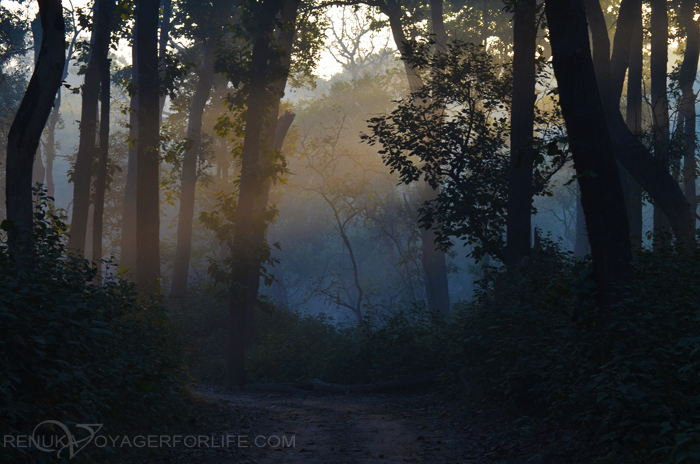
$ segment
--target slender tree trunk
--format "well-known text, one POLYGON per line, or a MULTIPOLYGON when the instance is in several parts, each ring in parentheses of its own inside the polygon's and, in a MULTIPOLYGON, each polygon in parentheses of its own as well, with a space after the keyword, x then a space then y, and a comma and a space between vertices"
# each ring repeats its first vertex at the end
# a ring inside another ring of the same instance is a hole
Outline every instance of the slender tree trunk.
POLYGON ((139 70, 138 81, 139 105, 137 114, 138 128, 136 192, 136 229, 137 233, 136 248, 136 265, 137 269, 136 280, 141 291, 157 292, 160 270, 159 233, 159 114, 158 28, 159 0, 140 0, 137 9, 139 23, 137 31, 138 65, 139 70))
POLYGON ((619 105, 625 77, 625 72, 630 65, 631 54, 634 50, 633 39, 637 25, 638 18, 641 18, 642 0, 621 0, 613 46, 611 61, 611 94, 613 101, 619 105))
MULTIPOLYGON (((131 96, 129 114, 129 144, 127 174, 123 204, 122 223, 122 231, 120 247, 121 254, 120 259, 122 268, 129 270, 128 278, 133 280, 136 270, 136 193, 137 167, 138 127, 138 90, 131 96)), ((132 84, 138 88, 138 39, 137 34, 139 19, 137 14, 133 32, 132 57, 132 84)))
POLYGON ((511 133, 507 220, 507 253, 508 264, 515 266, 519 265, 523 258, 529 254, 531 239, 531 214, 533 190, 532 184, 533 168, 532 158, 533 148, 531 143, 534 125, 536 68, 536 39, 537 35, 536 12, 536 0, 520 0, 516 4, 513 22, 513 90, 511 116, 511 133))
MULTIPOLYGON (((163 0, 163 14, 160 21, 160 31, 158 43, 158 57, 160 74, 163 75, 165 71, 166 61, 167 45, 169 37, 169 33, 171 28, 172 4, 172 0, 163 0)), ((167 95, 160 95, 159 106, 159 125, 162 125, 162 120, 163 110, 167 95)))
MULTIPOLYGON (((55 138, 56 128, 60 118, 60 109, 62 98, 62 88, 60 85, 54 101, 53 109, 49 118, 47 131, 45 153, 46 151, 46 181, 47 195, 53 200, 55 193, 55 186, 53 178, 53 165, 56 155, 56 143, 55 138)), ((62 81, 65 81, 68 75, 68 69, 78 35, 77 31, 73 31, 73 36, 69 45, 62 75, 62 81)))
POLYGON ((686 41, 686 48, 679 74, 679 85, 682 91, 681 114, 683 118, 683 155, 684 159, 683 176, 684 193, 690 205, 690 211, 694 214, 697 210, 698 202, 696 188, 697 173, 696 157, 696 96, 693 89, 698 69, 698 61, 700 53, 700 27, 694 19, 694 13, 697 0, 684 0, 681 6, 681 20, 687 36, 686 41))
MULTIPOLYGON (((82 102, 79 145, 73 175, 74 192, 73 197, 73 211, 70 234, 69 248, 80 255, 85 252, 88 216, 89 211, 92 173, 92 166, 96 154, 97 114, 100 86, 100 72, 101 60, 108 55, 109 39, 109 33, 105 34, 104 27, 104 22, 99 20, 102 9, 109 8, 104 0, 95 3, 93 14, 93 21, 92 46, 82 89, 82 102)), ((109 29, 109 21, 106 25, 109 29)))
POLYGON ((605 115, 605 120, 613 146, 615 157, 634 178, 650 195, 669 221, 678 240, 689 244, 694 243, 694 234, 689 207, 684 195, 677 182, 659 159, 652 157, 648 150, 628 128, 619 110, 619 105, 611 98, 610 56, 607 29, 599 2, 594 0, 590 2, 586 0, 586 5, 589 16, 592 35, 594 43, 593 54, 597 82, 605 115))
POLYGON ((195 199, 195 190, 197 179, 197 163, 201 148, 201 134, 203 113, 211 91, 214 73, 212 58, 213 39, 205 39, 203 46, 204 52, 204 57, 202 65, 198 67, 199 73, 197 86, 191 103, 187 134, 187 138, 189 145, 184 155, 182 171, 182 180, 178 221, 177 239, 171 288, 171 296, 182 296, 186 295, 188 275, 192 244, 192 235, 195 199))
POLYGON ((41 24, 43 33, 39 55, 34 71, 8 134, 6 166, 6 201, 7 219, 12 226, 9 232, 8 245, 18 264, 24 267, 27 255, 32 252, 33 246, 30 232, 32 228, 33 217, 31 181, 33 161, 57 91, 61 83, 62 72, 65 61, 65 30, 61 0, 38 0, 41 24))
MULTIPOLYGON (((641 4, 634 11, 634 18, 631 39, 627 88, 626 125, 635 136, 641 135, 642 129, 642 85, 643 63, 643 30, 641 4)), ((643 213, 642 188, 632 176, 628 176, 628 188, 630 196, 629 220, 632 245, 634 249, 641 249, 643 239, 643 213)))
MULTIPOLYGON (((445 252, 437 249, 435 243, 436 235, 434 230, 420 228, 422 261, 427 304, 430 311, 437 311, 447 315, 450 309, 450 303, 445 252)), ((399 52, 405 56, 405 44, 407 40, 401 22, 402 13, 400 4, 395 0, 388 0, 380 5, 381 12, 388 16, 393 38, 399 52)), ((440 53, 445 50, 448 39, 443 21, 441 0, 431 0, 431 14, 437 43, 436 52, 440 53)), ((407 77, 410 92, 414 93, 421 89, 423 83, 418 73, 408 62, 404 60, 404 66, 407 77)), ((437 193, 425 184, 421 188, 423 202, 434 198, 437 193)))
MULTIPOLYGON (((109 152, 110 118, 110 61, 106 52, 99 60, 99 66, 101 86, 101 92, 98 161, 96 177, 95 196, 93 219, 93 261, 102 260, 102 248, 104 201, 106 188, 107 168, 109 152)), ((113 0, 103 0, 98 19, 101 23, 100 31, 104 35, 102 40, 109 42, 111 17, 114 5, 113 0)))

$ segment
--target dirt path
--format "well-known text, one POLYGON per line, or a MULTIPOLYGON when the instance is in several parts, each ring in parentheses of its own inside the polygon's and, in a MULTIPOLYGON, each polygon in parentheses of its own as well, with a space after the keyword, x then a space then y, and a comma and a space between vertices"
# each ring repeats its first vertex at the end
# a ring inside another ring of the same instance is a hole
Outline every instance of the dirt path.
POLYGON ((514 424, 484 412, 460 412, 434 394, 360 395, 253 393, 226 393, 200 386, 198 393, 219 405, 222 414, 231 416, 230 427, 212 432, 212 441, 201 446, 174 450, 169 456, 157 461, 170 463, 239 464, 337 464, 392 463, 469 464, 484 463, 535 464, 581 462, 560 453, 555 457, 556 445, 532 438, 547 432, 545 427, 535 431, 529 423, 514 424))

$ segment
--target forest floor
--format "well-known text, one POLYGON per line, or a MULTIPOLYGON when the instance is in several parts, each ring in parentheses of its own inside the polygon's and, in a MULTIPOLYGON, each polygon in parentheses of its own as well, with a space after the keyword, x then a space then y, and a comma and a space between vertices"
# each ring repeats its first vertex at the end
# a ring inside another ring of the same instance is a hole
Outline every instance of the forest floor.
POLYGON ((197 386, 195 392, 210 404, 209 414, 219 415, 217 430, 211 430, 212 441, 201 446, 175 448, 148 461, 154 463, 253 464, 302 463, 306 464, 415 463, 446 464, 506 463, 513 464, 593 463, 594 458, 580 454, 582 448, 558 421, 524 416, 517 420, 501 409, 486 410, 465 408, 437 393, 425 392, 394 394, 265 393, 261 392, 226 393, 216 388, 197 386))

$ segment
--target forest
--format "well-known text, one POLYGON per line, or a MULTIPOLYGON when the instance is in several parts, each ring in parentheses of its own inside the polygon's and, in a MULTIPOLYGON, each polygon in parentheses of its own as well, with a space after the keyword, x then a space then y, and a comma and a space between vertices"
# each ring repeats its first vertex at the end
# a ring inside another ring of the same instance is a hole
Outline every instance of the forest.
POLYGON ((0 462, 243 463, 688 463, 700 461, 700 246, 698 196, 697 78, 700 53, 700 1, 688 0, 3 0, 0 4, 0 404, 0 462))

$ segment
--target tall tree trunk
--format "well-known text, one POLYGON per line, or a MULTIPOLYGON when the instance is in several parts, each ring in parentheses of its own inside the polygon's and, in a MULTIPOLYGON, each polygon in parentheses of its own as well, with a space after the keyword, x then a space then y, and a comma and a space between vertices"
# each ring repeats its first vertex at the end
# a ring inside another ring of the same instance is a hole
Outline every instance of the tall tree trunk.
POLYGON ((253 310, 257 295, 260 267, 263 257, 262 243, 257 243, 256 237, 264 234, 265 225, 261 219, 255 217, 255 207, 265 181, 265 176, 261 164, 263 146, 262 139, 265 120, 269 108, 267 87, 271 54, 271 36, 274 26, 275 18, 282 8, 282 0, 266 0, 260 5, 250 4, 256 13, 255 35, 253 41, 248 90, 245 132, 241 157, 241 173, 239 187, 239 197, 235 219, 236 229, 231 252, 233 258, 229 296, 228 340, 226 355, 226 375, 225 384, 227 389, 241 388, 245 382, 245 353, 249 324, 249 317, 253 310))
POLYGON ((545 9, 549 25, 553 56, 553 65, 558 84, 562 112, 565 120, 579 183, 593 261, 593 276, 599 292, 597 298, 601 307, 609 307, 617 301, 632 282, 631 250, 628 225, 620 176, 613 154, 613 147, 609 136, 590 52, 586 15, 582 0, 547 0, 545 9))
MULTIPOLYGON (((131 96, 129 114, 129 143, 127 173, 123 203, 122 224, 122 231, 120 247, 120 257, 121 265, 124 269, 129 270, 128 279, 134 279, 136 270, 136 189, 137 167, 138 127, 138 103, 139 99, 138 90, 131 96)), ((132 33, 133 38, 132 49, 132 84, 138 88, 138 39, 137 34, 139 19, 137 14, 135 21, 134 29, 132 33)))
POLYGON ((202 65, 198 68, 199 72, 197 86, 191 102, 187 133, 188 147, 183 157, 182 178, 176 247, 171 288, 171 296, 182 296, 186 295, 188 275, 192 244, 192 235, 195 199, 195 190, 197 179, 197 163, 201 148, 201 134, 203 113, 211 91, 214 74, 213 64, 211 60, 214 43, 213 39, 205 39, 203 44, 204 56, 202 65))
POLYGON ((511 132, 507 219, 507 246, 506 253, 509 265, 516 266, 529 254, 531 241, 531 214, 533 190, 532 183, 533 171, 532 154, 533 156, 532 138, 534 123, 536 69, 536 43, 537 31, 536 16, 537 0, 520 0, 516 3, 513 21, 513 88, 511 118, 511 132))
POLYGON ((655 203, 663 212, 669 221, 678 240, 689 244, 694 242, 694 231, 688 204, 680 187, 659 159, 652 157, 648 150, 628 128, 619 110, 619 105, 611 98, 610 56, 607 29, 600 5, 597 0, 586 0, 586 6, 589 16, 592 35, 594 43, 593 56, 597 83, 605 115, 605 120, 613 146, 615 157, 635 180, 649 193, 655 203))
POLYGON ((109 41, 109 31, 105 35, 104 27, 109 28, 109 22, 105 23, 99 20, 102 9, 109 8, 104 0, 95 3, 93 14, 93 21, 92 44, 84 82, 82 89, 82 101, 79 145, 73 175, 74 192, 73 197, 73 211, 70 234, 69 248, 80 255, 84 252, 86 244, 87 228, 90 198, 93 162, 96 154, 97 114, 100 86, 100 71, 101 61, 108 55, 109 41))
MULTIPOLYGON (((445 253, 437 248, 435 243, 436 235, 434 230, 420 228, 422 260, 426 298, 429 310, 448 314, 450 306, 446 259, 445 253)), ((402 13, 400 4, 395 0, 386 0, 386 3, 382 2, 379 7, 382 13, 388 16, 393 38, 399 52, 405 56, 405 45, 407 41, 401 22, 402 13)), ((431 14, 437 44, 436 52, 441 53, 445 50, 448 39, 443 21, 441 0, 431 0, 431 14)), ((409 62, 404 60, 404 66, 407 77, 410 92, 414 93, 421 89, 423 83, 417 71, 413 69, 409 62)), ((426 201, 435 198, 436 192, 426 185, 421 185, 421 191, 423 195, 422 201, 426 201)))
MULTIPOLYGON (((634 18, 630 43, 630 51, 627 87, 626 124, 630 131, 637 136, 641 135, 642 129, 642 92, 643 56, 643 30, 641 5, 638 5, 634 12, 634 18)), ((628 175, 628 187, 630 198, 629 219, 631 240, 634 250, 642 247, 643 238, 642 189, 638 182, 628 175)))
POLYGON ((8 133, 6 167, 6 201, 7 219, 11 226, 8 237, 9 247, 18 264, 23 267, 26 263, 26 255, 32 252, 33 247, 31 233, 33 219, 32 196, 32 168, 35 154, 39 145, 41 136, 50 113, 56 93, 61 83, 62 72, 65 61, 65 29, 61 0, 38 0, 41 24, 43 33, 38 60, 24 96, 8 133))
POLYGON ((136 229, 137 233, 136 248, 136 281, 141 291, 157 292, 160 270, 159 233, 159 114, 158 28, 159 0, 140 0, 137 9, 139 23, 137 31, 138 65, 139 71, 138 80, 139 105, 137 114, 138 126, 136 193, 136 229))
POLYGON ((690 205, 690 211, 696 214, 698 203, 696 185, 697 176, 696 155, 696 96, 693 88, 698 69, 698 61, 700 53, 700 27, 694 19, 695 6, 698 0, 684 0, 681 6, 681 21, 686 33, 686 48, 679 74, 679 85, 682 91, 681 114, 684 120, 683 131, 683 154, 684 160, 683 175, 684 193, 690 205))
POLYGON ((33 166, 32 171, 32 185, 38 184, 44 184, 44 180, 46 172, 46 170, 43 163, 41 145, 39 145, 35 154, 33 166))
MULTIPOLYGON (((92 260, 97 261, 102 259, 102 248, 104 201, 106 188, 107 168, 109 152, 110 118, 110 61, 106 52, 104 55, 99 57, 99 68, 101 85, 100 116, 98 158, 98 164, 96 176, 95 194, 93 220, 93 229, 92 244, 93 251, 92 260)), ((102 40, 109 43, 111 18, 114 5, 114 0, 102 0, 98 21, 101 22, 100 32, 104 35, 102 40)))
MULTIPOLYGON (((650 28, 651 32, 651 60, 650 64, 651 86, 652 125, 654 152, 655 157, 660 160, 667 172, 669 168, 669 149, 670 129, 667 90, 668 38, 668 23, 667 0, 650 0, 651 10, 650 28)), ((655 231, 663 235, 654 242, 660 244, 666 242, 666 236, 670 231, 668 222, 660 208, 655 205, 654 210, 654 225, 655 231)))

